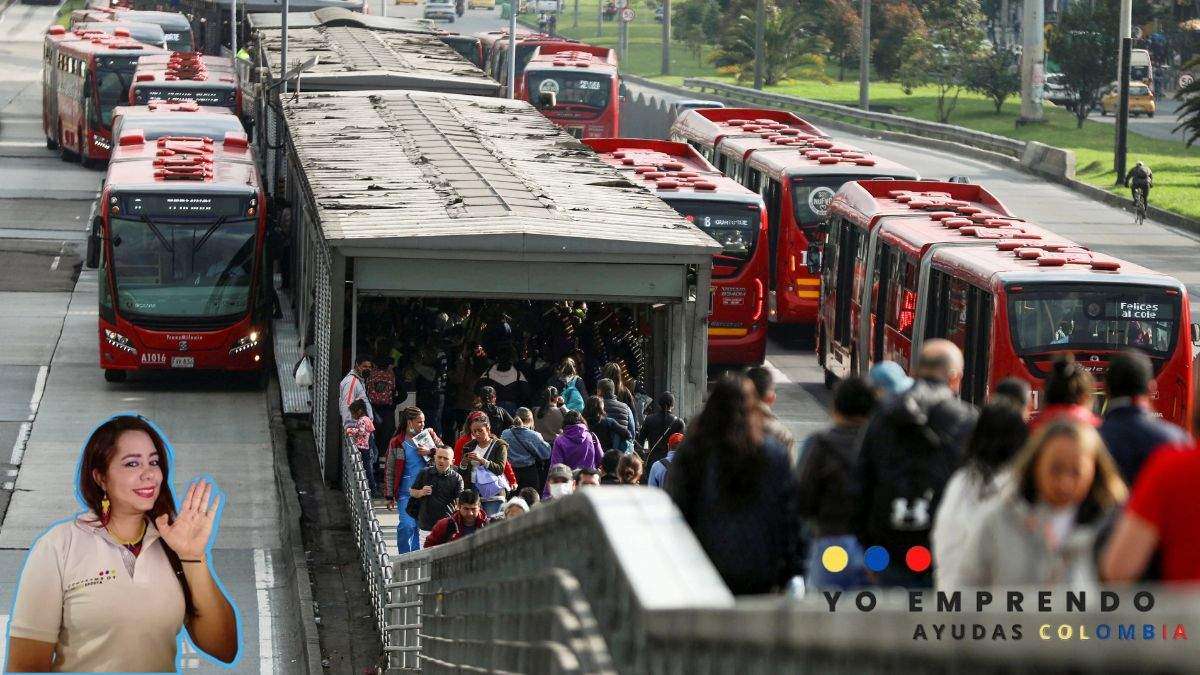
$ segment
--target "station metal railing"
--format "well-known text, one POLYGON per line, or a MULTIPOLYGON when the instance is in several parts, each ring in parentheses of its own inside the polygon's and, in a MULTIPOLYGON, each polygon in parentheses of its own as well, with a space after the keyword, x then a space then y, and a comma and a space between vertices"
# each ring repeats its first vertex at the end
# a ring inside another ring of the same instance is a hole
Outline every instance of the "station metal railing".
POLYGON ((367 477, 361 455, 349 438, 343 434, 342 485, 350 515, 354 537, 359 551, 362 570, 367 581, 378 632, 384 638, 386 648, 389 633, 387 626, 388 586, 392 580, 392 563, 390 554, 386 550, 382 529, 374 513, 367 477))

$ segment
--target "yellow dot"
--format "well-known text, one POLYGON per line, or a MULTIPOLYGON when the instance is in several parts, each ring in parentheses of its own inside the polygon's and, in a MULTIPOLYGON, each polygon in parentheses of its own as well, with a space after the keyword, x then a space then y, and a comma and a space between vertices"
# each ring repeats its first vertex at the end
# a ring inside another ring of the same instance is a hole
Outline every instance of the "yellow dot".
POLYGON ((846 550, 839 546, 829 546, 823 551, 821 559, 823 565, 828 572, 833 573, 839 573, 847 567, 848 563, 848 554, 846 550))

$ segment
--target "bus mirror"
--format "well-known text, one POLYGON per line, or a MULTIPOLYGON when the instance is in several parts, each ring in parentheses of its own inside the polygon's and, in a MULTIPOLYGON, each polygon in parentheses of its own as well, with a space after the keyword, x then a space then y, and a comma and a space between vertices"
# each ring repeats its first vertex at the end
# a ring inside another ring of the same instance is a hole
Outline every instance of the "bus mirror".
POLYGON ((1192 323, 1190 326, 1190 332, 1191 340, 1194 345, 1200 345, 1200 324, 1196 323, 1192 323))
POLYGON ((92 220, 92 227, 87 240, 86 259, 86 266, 90 269, 96 269, 99 263, 102 221, 101 217, 97 216, 92 220))
POLYGON ((553 92, 539 92, 538 101, 538 108, 552 108, 556 106, 556 94, 553 92))
POLYGON ((809 274, 815 276, 819 276, 822 270, 822 252, 820 247, 815 244, 811 244, 807 252, 806 259, 806 264, 809 274))

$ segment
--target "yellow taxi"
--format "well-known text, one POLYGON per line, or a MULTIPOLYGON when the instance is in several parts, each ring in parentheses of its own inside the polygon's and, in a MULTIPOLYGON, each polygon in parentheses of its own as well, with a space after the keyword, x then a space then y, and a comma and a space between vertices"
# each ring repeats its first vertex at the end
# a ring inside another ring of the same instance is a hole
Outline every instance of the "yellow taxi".
POLYGON ((418 0, 394 0, 394 4, 399 5, 410 5, 415 6, 418 4, 418 0))
MULTIPOLYGON (((1153 118, 1156 111, 1155 99, 1148 85, 1142 82, 1131 82, 1129 86, 1129 113, 1133 116, 1143 114, 1153 118)), ((1100 101, 1101 115, 1117 114, 1120 102, 1119 89, 1117 85, 1111 85, 1105 92, 1100 101)))
POLYGON ((495 9, 495 0, 467 0, 467 7, 470 9, 480 9, 491 10, 495 9))

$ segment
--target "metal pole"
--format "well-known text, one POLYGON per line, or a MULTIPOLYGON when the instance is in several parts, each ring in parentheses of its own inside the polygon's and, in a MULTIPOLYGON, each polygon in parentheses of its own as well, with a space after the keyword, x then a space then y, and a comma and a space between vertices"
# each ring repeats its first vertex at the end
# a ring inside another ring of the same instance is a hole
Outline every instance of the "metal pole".
MULTIPOLYGON (((275 196, 275 187, 279 182, 283 169, 283 130, 284 122, 282 118, 282 101, 287 91, 287 83, 286 79, 287 67, 288 22, 289 0, 283 0, 281 23, 281 37, 280 78, 284 78, 280 86, 279 99, 280 103, 275 121, 274 145, 276 149, 272 150, 274 158, 274 173, 271 188, 272 196, 275 196)), ((268 113, 270 113, 269 102, 268 103, 268 113)), ((269 92, 263 96, 270 96, 269 92)), ((260 44, 260 50, 264 46, 260 44)))
POLYGON ((380 0, 381 9, 380 10, 381 16, 387 17, 387 8, 388 0, 380 0))
POLYGON ((230 16, 231 26, 231 52, 232 52, 235 66, 238 62, 237 53, 237 45, 238 40, 237 29, 237 19, 236 4, 237 0, 231 0, 231 12, 230 16))
POLYGON ((662 50, 662 56, 661 75, 670 75, 670 53, 671 31, 671 0, 663 0, 662 50))
MULTIPOLYGON (((282 10, 281 41, 281 51, 280 72, 282 77, 286 74, 287 70, 288 23, 289 0, 283 0, 282 10)), ((285 79, 281 86, 280 92, 281 96, 287 93, 287 83, 285 79)))
POLYGON ((602 0, 598 0, 597 5, 597 26, 596 37, 602 37, 602 28, 603 14, 604 4, 602 0))
POLYGON ((574 4, 573 21, 572 28, 578 28, 579 24, 579 0, 574 0, 574 4))
POLYGON ((862 39, 860 51, 859 86, 859 107, 865 111, 869 110, 869 81, 871 50, 870 43, 871 11, 871 0, 862 0, 861 15, 861 35, 862 39))
MULTIPOLYGON (((1127 147, 1127 139, 1129 112, 1128 106, 1129 102, 1130 68, 1125 67, 1121 70, 1119 82, 1120 91, 1119 106, 1116 128, 1116 139, 1114 163, 1115 181, 1117 185, 1123 184, 1126 171, 1127 147)), ((1132 39, 1128 36, 1121 38, 1121 47, 1122 63, 1128 63, 1132 46, 1132 39)))
POLYGON ((1041 89, 1044 76, 1043 72, 1044 54, 1044 7, 1043 0, 1024 0, 1022 20, 1021 91, 1021 114, 1017 124, 1042 122, 1044 118, 1042 103, 1041 89))
POLYGON ((515 98, 516 79, 516 61, 517 57, 516 42, 517 18, 517 10, 519 6, 519 0, 510 0, 509 46, 508 59, 508 98, 515 98))
POLYGON ((756 0, 755 38, 754 89, 763 89, 764 71, 764 40, 765 18, 765 0, 756 0))

